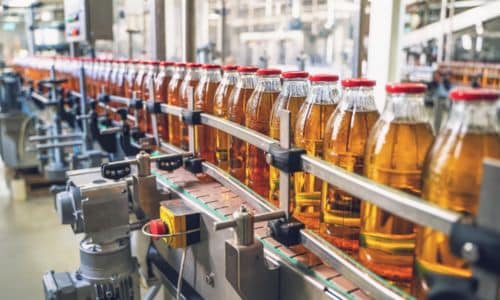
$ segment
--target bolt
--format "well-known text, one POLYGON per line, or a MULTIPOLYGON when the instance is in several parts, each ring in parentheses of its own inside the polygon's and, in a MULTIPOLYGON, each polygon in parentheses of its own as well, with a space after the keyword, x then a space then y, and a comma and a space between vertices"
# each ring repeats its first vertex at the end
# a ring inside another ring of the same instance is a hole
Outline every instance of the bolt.
POLYGON ((113 297, 113 293, 112 292, 108 290, 109 291, 105 291, 107 292, 105 293, 107 298, 111 299, 113 297))
POLYGON ((247 212, 247 208, 243 205, 241 205, 240 208, 240 212, 247 212))
POLYGON ((265 156, 267 164, 271 164, 272 162, 272 155, 270 153, 266 153, 266 156, 265 156))
POLYGON ((479 250, 476 245, 470 242, 466 242, 462 247, 461 252, 462 257, 469 262, 473 263, 477 261, 479 258, 479 250))
POLYGON ((213 287, 214 287, 214 284, 215 274, 212 272, 209 273, 205 275, 205 280, 207 284, 213 287))

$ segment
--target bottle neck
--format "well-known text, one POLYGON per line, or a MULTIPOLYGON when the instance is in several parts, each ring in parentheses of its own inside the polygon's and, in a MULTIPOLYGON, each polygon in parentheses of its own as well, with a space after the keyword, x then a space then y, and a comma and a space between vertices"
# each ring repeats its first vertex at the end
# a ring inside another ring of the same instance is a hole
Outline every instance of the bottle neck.
POLYGON ((224 85, 236 85, 236 84, 238 80, 238 73, 235 71, 225 71, 223 76, 222 77, 221 84, 224 85))
POLYGON ((301 79, 303 78, 299 79, 286 79, 284 80, 282 89, 281 94, 286 97, 306 97, 308 93, 309 87, 309 83, 308 85, 307 79, 301 79))
POLYGON ((196 80, 196 81, 200 80, 200 76, 201 76, 199 68, 188 68, 186 73, 185 80, 185 81, 189 81, 196 80))
POLYGON ((270 92, 280 92, 281 90, 281 84, 279 76, 275 75, 271 75, 267 76, 258 76, 257 79, 257 85, 255 89, 258 91, 263 92, 263 91, 270 92))
POLYGON ((339 108, 345 111, 377 111, 372 87, 350 87, 348 88, 344 88, 339 104, 339 108))
POLYGON ((257 79, 255 75, 255 73, 240 73, 239 76, 236 86, 237 88, 242 89, 255 89, 257 81, 257 79))
POLYGON ((428 114, 426 112, 424 102, 424 94, 389 94, 387 98, 386 104, 383 112, 380 118, 390 122, 399 122, 416 123, 429 122, 428 114))
POLYGON ((329 105, 329 104, 333 105, 339 103, 339 97, 340 93, 337 87, 337 82, 312 82, 310 90, 306 99, 306 103, 317 104, 329 105))
POLYGON ((160 72, 164 74, 168 77, 172 77, 174 72, 173 68, 170 66, 161 66, 160 68, 160 72))
POLYGON ((179 80, 183 78, 184 78, 185 74, 189 74, 189 68, 187 72, 188 73, 186 73, 186 69, 183 67, 176 67, 174 73, 173 78, 179 80))
POLYGON ((467 133, 471 132, 476 133, 500 133, 500 129, 497 120, 497 107, 498 101, 476 101, 472 102, 462 101, 457 101, 452 104, 449 116, 446 122, 445 129, 467 133))
POLYGON ((203 72, 201 80, 205 82, 220 82, 221 80, 221 74, 220 69, 205 69, 203 72))

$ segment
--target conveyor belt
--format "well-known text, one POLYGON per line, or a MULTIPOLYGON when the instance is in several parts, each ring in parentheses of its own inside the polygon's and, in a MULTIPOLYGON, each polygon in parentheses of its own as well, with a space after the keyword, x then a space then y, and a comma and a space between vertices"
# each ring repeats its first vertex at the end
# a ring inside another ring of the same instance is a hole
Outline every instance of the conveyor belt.
MULTIPOLYGON (((215 181, 201 181, 194 175, 183 169, 179 169, 171 173, 157 170, 153 170, 152 174, 156 176, 158 181, 177 193, 183 195, 185 199, 189 199, 211 212, 217 218, 221 221, 229 219, 233 212, 237 210, 240 205, 244 205, 251 211, 255 212, 256 210, 236 194, 231 191, 230 189, 215 181)), ((255 223, 255 232, 256 238, 264 244, 265 248, 276 254, 282 259, 295 266, 305 274, 314 278, 323 284, 328 288, 336 291, 343 295, 347 299, 370 299, 369 296, 340 274, 330 267, 322 263, 312 254, 302 247, 298 247, 288 248, 278 242, 268 235, 266 222, 255 223)))

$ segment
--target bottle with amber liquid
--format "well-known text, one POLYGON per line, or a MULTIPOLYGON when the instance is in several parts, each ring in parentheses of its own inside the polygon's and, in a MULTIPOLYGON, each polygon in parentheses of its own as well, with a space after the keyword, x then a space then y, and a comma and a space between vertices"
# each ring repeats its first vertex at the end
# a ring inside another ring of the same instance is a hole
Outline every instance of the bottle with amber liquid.
MULTIPOLYGON (((157 76, 156 76, 154 85, 155 91, 155 101, 158 102, 168 104, 168 98, 167 100, 168 92, 168 88, 169 84, 174 72, 174 67, 173 69, 174 62, 162 61, 159 64, 159 71, 157 76)), ((157 121, 158 127, 158 133, 161 139, 168 142, 168 120, 166 115, 160 114, 162 115, 158 115, 157 121)))
MULTIPOLYGON (((136 78, 135 76, 134 89, 136 99, 142 100, 144 104, 148 100, 143 98, 144 86, 145 78, 148 71, 147 66, 147 62, 143 61, 138 64, 136 78)), ((147 123, 145 121, 144 111, 146 110, 146 105, 143 105, 143 109, 138 114, 138 127, 141 132, 146 132, 147 127, 147 123)))
POLYGON ((101 80, 99 93, 108 93, 110 92, 111 82, 111 77, 113 69, 113 60, 109 59, 105 59, 104 63, 101 80))
MULTIPOLYGON (((186 63, 174 63, 174 73, 172 77, 168 86, 167 99, 169 105, 177 106, 181 106, 180 94, 181 86, 185 77, 186 69, 186 63)), ((167 115, 168 124, 169 138, 168 139, 170 143, 178 147, 180 146, 180 124, 181 122, 178 117, 171 115, 167 115)))
MULTIPOLYGON (((201 78, 195 90, 194 99, 194 108, 208 114, 214 114, 214 103, 215 93, 221 81, 221 69, 220 65, 212 64, 205 64, 201 66, 203 70, 201 78)), ((211 163, 215 163, 215 129, 205 125, 197 125, 195 128, 195 155, 211 163)))
MULTIPOLYGON (((309 86, 308 79, 309 73, 302 71, 289 71, 281 74, 283 84, 282 89, 275 103, 272 108, 270 122, 269 126, 270 126, 269 136, 276 140, 280 140, 280 110, 286 110, 290 111, 290 138, 294 137, 295 134, 294 130, 298 112, 308 94, 309 86)), ((279 169, 271 166, 269 176, 269 183, 270 187, 269 194, 269 201, 277 207, 279 207, 279 169)), ((292 207, 293 205, 293 186, 290 195, 292 201, 290 201, 292 207)), ((290 178, 291 182, 293 182, 293 177, 290 178)))
MULTIPOLYGON (((144 77, 143 89, 142 94, 143 100, 146 102, 154 101, 155 97, 155 80, 159 70, 159 61, 147 61, 147 71, 144 77)), ((145 128, 146 132, 151 133, 153 132, 152 127, 151 118, 151 114, 145 108, 143 111, 143 117, 145 124, 145 128)))
MULTIPOLYGON (((263 134, 269 135, 269 123, 271 116, 271 110, 281 90, 281 86, 280 77, 281 71, 277 69, 260 69, 256 72, 257 78, 257 86, 249 99, 246 106, 246 116, 245 123, 247 127, 263 134)), ((246 184, 261 196, 267 199, 269 195, 269 167, 266 161, 264 151, 251 144, 247 144, 246 161, 246 184)))
MULTIPOLYGON (((420 197, 422 186, 422 173, 425 157, 434 139, 433 131, 424 103, 425 85, 416 83, 398 83, 386 85, 387 98, 384 110, 372 129, 366 142, 365 155, 365 176, 375 181, 420 197)), ((389 213, 370 203, 363 201, 361 205, 361 226, 359 248, 359 261, 375 273, 405 290, 410 291, 414 258, 415 230, 413 223, 389 213)))
MULTIPOLYGON (((238 78, 237 66, 231 65, 221 67, 224 73, 220 84, 215 92, 214 107, 214 115, 221 118, 228 119, 228 112, 229 98, 237 82, 238 78)), ((216 135, 216 165, 224 171, 228 171, 229 165, 228 157, 229 147, 229 135, 223 131, 215 129, 216 135)))
MULTIPOLYGON (((190 92, 194 100, 194 92, 200 80, 202 71, 201 70, 202 64, 196 63, 186 63, 186 75, 181 85, 180 90, 180 106, 184 108, 188 108, 189 94, 190 92), (191 90, 191 92, 188 91, 191 90)), ((188 125, 184 124, 183 122, 179 122, 179 126, 176 132, 180 137, 180 147, 184 150, 189 151, 189 142, 188 125)))
POLYGON ((111 65, 111 71, 109 81, 109 94, 114 95, 116 95, 116 91, 115 90, 117 86, 117 73, 118 75, 119 64, 118 60, 112 60, 111 65))
MULTIPOLYGON (((343 88, 342 96, 337 108, 328 120, 326 124, 323 156, 326 161, 352 172, 362 175, 364 168, 364 155, 367 138, 373 126, 379 117, 373 94, 374 80, 357 78, 342 80, 341 84, 343 88)), ((320 227, 320 235, 334 245, 350 254, 355 255, 359 248, 360 214, 360 200, 325 182, 324 181, 321 204, 320 227)))
MULTIPOLYGON (((439 133, 426 161, 424 172, 422 197, 430 202, 452 211, 471 216, 477 216, 480 190, 482 180, 483 162, 485 158, 500 159, 500 131, 497 125, 498 120, 495 107, 499 102, 499 92, 494 90, 474 89, 469 90, 457 89, 450 92, 450 97, 453 102, 449 116, 443 128, 439 133)), ((469 279, 472 275, 470 267, 464 260, 453 255, 449 247, 449 239, 445 234, 427 227, 420 227, 417 233, 414 292, 419 299, 427 299, 430 275, 456 276, 469 279)))
MULTIPOLYGON (((244 126, 246 118, 245 119, 246 105, 256 86, 257 80, 255 74, 258 69, 257 67, 249 66, 240 66, 237 70, 239 74, 237 83, 233 91, 230 96, 228 104, 228 120, 244 126)), ((245 182, 246 151, 247 145, 244 141, 233 136, 229 136, 229 173, 241 182, 245 182)))
POLYGON ((137 75, 137 70, 138 64, 139 62, 135 60, 131 61, 126 62, 127 73, 124 83, 124 96, 128 98, 132 98, 133 92, 135 88, 135 79, 137 75))
MULTIPOLYGON (((338 75, 319 74, 310 76, 309 79, 311 84, 309 92, 304 103, 297 114, 297 119, 295 125, 294 143, 298 147, 305 149, 308 155, 321 158, 323 155, 324 130, 325 132, 326 122, 335 109, 339 100, 339 91, 337 87, 338 75)), ((314 176, 304 172, 298 172, 294 174, 294 183, 295 197, 293 215, 295 218, 305 224, 308 229, 315 230, 319 229, 320 210, 322 186, 322 181, 314 176)))

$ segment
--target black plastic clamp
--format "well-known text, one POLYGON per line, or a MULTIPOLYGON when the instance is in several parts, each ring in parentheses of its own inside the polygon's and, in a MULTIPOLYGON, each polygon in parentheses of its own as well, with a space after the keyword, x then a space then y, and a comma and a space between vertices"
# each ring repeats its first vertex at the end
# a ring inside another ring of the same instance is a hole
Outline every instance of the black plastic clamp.
POLYGON ((194 157, 186 157, 188 158, 184 158, 184 168, 190 172, 194 174, 202 173, 202 164, 204 160, 200 158, 194 157))
POLYGON ((474 295, 479 284, 475 278, 467 278, 427 272, 424 276, 429 287, 428 300, 479 300, 474 295))
POLYGON ((171 172, 183 166, 183 157, 180 153, 179 155, 165 157, 163 158, 159 158, 156 160, 156 164, 158 169, 171 172))
POLYGON ((101 166, 101 173, 102 177, 110 179, 117 180, 125 177, 131 174, 131 167, 130 163, 126 162, 114 162, 110 163, 106 163, 101 166))
POLYGON ((152 101, 148 101, 146 105, 147 112, 150 113, 158 114, 161 113, 161 102, 152 101))
POLYGON ((127 121, 128 111, 126 108, 120 108, 118 109, 117 109, 116 113, 120 116, 120 120, 123 121, 127 121))
POLYGON ((306 154, 305 150, 301 148, 296 148, 286 149, 282 148, 279 144, 272 144, 269 149, 268 154, 269 159, 268 163, 282 171, 289 173, 297 172, 302 170, 301 155, 306 154))
POLYGON ((287 221, 283 218, 279 219, 268 221, 268 226, 271 236, 276 240, 282 244, 286 246, 291 246, 296 245, 301 243, 300 234, 300 230, 305 228, 304 224, 293 220, 287 221))
POLYGON ((474 223, 468 219, 464 220, 459 220, 453 224, 450 234, 449 242, 451 251, 457 256, 463 258, 470 263, 480 268, 488 271, 496 275, 500 275, 500 256, 497 254, 500 253, 500 234, 492 230, 479 227, 474 223))
POLYGON ((110 98, 108 94, 102 93, 103 94, 99 94, 98 98, 99 102, 106 104, 108 104, 110 102, 110 98))
POLYGON ((201 115, 202 111, 200 110, 188 110, 184 109, 183 111, 182 109, 182 120, 185 124, 190 125, 200 125, 201 123, 201 115))
POLYGON ((143 107, 143 101, 139 99, 131 99, 129 103, 129 108, 136 109, 142 109, 143 107))

